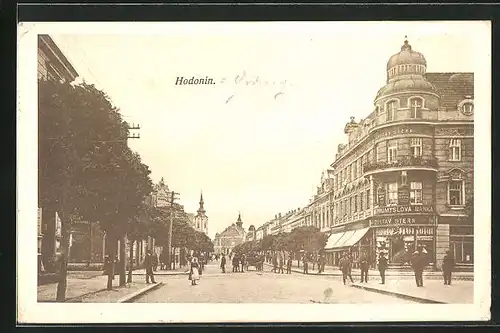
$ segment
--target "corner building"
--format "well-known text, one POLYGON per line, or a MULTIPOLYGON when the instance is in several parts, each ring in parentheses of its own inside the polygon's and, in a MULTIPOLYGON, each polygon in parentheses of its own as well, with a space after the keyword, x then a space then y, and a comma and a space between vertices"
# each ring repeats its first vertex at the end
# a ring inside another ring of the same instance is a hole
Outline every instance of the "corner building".
POLYGON ((474 122, 473 73, 427 73, 427 63, 424 55, 413 50, 406 40, 400 51, 388 59, 386 85, 379 90, 374 101, 374 109, 366 118, 356 122, 352 116, 344 128, 349 143, 339 145, 335 160, 331 165, 334 171, 334 219, 332 229, 325 250, 333 254, 335 265, 342 251, 350 251, 356 260, 364 250, 371 255, 373 267, 379 251, 386 251, 391 267, 401 266, 409 254, 419 245, 423 245, 433 257, 432 267, 440 269, 446 249, 453 253, 459 269, 473 269, 473 221, 466 216, 465 203, 473 197, 474 122))

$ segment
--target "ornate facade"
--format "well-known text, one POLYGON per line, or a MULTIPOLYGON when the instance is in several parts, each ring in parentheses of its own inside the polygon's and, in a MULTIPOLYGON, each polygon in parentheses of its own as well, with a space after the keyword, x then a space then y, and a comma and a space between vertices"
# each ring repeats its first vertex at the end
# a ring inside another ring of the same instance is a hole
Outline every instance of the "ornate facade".
POLYGON ((356 122, 353 116, 344 128, 349 142, 339 145, 333 164, 334 212, 332 232, 325 249, 331 253, 335 263, 341 251, 352 250, 355 260, 361 251, 367 251, 374 259, 379 251, 387 252, 390 263, 395 265, 404 263, 407 254, 418 245, 422 245, 433 255, 435 268, 440 266, 446 250, 451 250, 458 264, 464 267, 471 267, 473 263, 473 225, 466 215, 466 203, 473 195, 474 90, 473 73, 426 73, 427 62, 423 54, 413 50, 406 39, 399 53, 392 55, 387 64, 387 81, 374 98, 374 109, 366 118, 356 122))
POLYGON ((238 216, 237 222, 227 227, 224 231, 220 233, 216 233, 214 241, 214 252, 217 254, 230 254, 233 248, 237 245, 244 243, 246 239, 246 233, 243 227, 243 223, 241 219, 241 213, 238 216))

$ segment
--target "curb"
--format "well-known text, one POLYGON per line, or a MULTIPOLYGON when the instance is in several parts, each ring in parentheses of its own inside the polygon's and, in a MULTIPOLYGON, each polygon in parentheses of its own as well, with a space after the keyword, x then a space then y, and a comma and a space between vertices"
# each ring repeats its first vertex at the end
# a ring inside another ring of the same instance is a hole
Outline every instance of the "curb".
POLYGON ((66 299, 64 302, 81 302, 81 299, 87 296, 93 295, 102 292, 107 291, 107 288, 103 288, 101 289, 83 294, 81 295, 66 299))
POLYGON ((152 290, 159 288, 159 287, 164 284, 162 282, 158 282, 158 283, 150 285, 141 289, 118 300, 117 303, 127 303, 131 302, 146 293, 152 290))
MULTIPOLYGON (((187 275, 190 273, 182 272, 179 272, 177 273, 158 274, 154 274, 154 276, 168 276, 183 275, 187 275)), ((145 276, 146 274, 147 273, 136 272, 138 273, 134 273, 131 275, 138 276, 145 276)))
POLYGON ((365 290, 382 294, 392 296, 403 299, 421 303, 434 304, 448 304, 445 302, 443 302, 424 298, 412 296, 406 294, 389 291, 379 289, 375 288, 358 285, 349 285, 352 287, 365 290))

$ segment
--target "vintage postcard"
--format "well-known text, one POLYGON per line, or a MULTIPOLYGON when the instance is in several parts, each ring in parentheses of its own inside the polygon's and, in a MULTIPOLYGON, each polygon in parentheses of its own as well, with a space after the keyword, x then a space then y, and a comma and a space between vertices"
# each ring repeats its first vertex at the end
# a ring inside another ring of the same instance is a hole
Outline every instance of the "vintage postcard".
POLYGON ((19 323, 270 322, 435 321, 486 320, 490 318, 490 208, 491 26, 489 21, 418 21, 410 22, 330 22, 20 23, 18 30, 18 267, 17 306, 19 323))

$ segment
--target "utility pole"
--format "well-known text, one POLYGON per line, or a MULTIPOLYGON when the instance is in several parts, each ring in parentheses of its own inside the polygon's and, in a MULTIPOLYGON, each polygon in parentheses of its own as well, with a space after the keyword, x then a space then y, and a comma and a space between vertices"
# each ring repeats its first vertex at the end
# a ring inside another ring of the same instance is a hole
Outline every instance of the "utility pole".
POLYGON ((180 194, 173 191, 171 193, 171 205, 170 216, 169 231, 167 247, 167 254, 168 252, 167 261, 168 265, 167 268, 169 271, 172 267, 172 240, 174 212, 174 202, 176 198, 175 195, 180 194))

